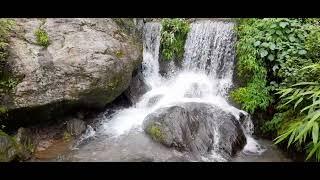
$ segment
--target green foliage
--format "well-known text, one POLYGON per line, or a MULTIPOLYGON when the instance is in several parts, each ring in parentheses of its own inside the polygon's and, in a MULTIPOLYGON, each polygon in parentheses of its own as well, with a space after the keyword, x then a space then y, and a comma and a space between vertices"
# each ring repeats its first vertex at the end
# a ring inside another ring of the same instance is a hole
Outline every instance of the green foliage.
POLYGON ((306 58, 307 51, 304 44, 309 31, 310 31, 309 26, 305 25, 301 20, 285 18, 267 18, 263 19, 245 19, 239 22, 237 29, 239 40, 237 44, 237 56, 238 60, 237 67, 238 77, 245 79, 244 86, 234 91, 232 96, 235 101, 241 104, 243 109, 253 112, 259 108, 263 110, 272 102, 270 93, 281 86, 286 86, 297 82, 298 70, 307 64, 311 64, 313 62, 306 58), (249 93, 259 94, 257 95, 250 95, 249 93))
POLYGON ((7 108, 3 106, 0 106, 0 114, 5 113, 7 112, 7 108))
POLYGON ((265 134, 269 133, 273 134, 274 132, 274 130, 280 129, 283 122, 283 119, 285 119, 286 115, 285 113, 278 113, 274 115, 271 121, 267 121, 261 128, 262 132, 265 134))
MULTIPOLYGON (((7 52, 9 44, 9 40, 10 32, 14 24, 14 21, 7 19, 0 19, 0 62, 5 60, 8 56, 8 52, 7 52)), ((1 68, 0 70, 1 72, 1 68)))
POLYGON ((238 34, 238 41, 236 46, 237 50, 237 74, 239 79, 243 79, 243 83, 245 86, 237 89, 231 92, 231 96, 235 102, 239 103, 243 109, 252 113, 258 108, 265 109, 272 100, 270 95, 269 97, 269 89, 265 86, 267 86, 267 70, 265 66, 265 63, 262 58, 266 56, 268 52, 264 49, 259 50, 258 48, 261 44, 260 37, 261 32, 258 28, 261 24, 260 20, 244 19, 239 21, 239 25, 236 30, 238 34))
MULTIPOLYGON (((7 19, 0 19, 0 114, 2 117, 7 114, 7 109, 6 107, 1 105, 2 97, 7 91, 12 89, 16 84, 14 79, 9 77, 8 76, 8 69, 6 68, 7 64, 7 59, 9 55, 8 50, 9 46, 10 34, 15 24, 13 20, 7 19)), ((4 126, 1 121, 4 120, 0 118, 0 128, 2 129, 6 126, 4 126)))
MULTIPOLYGON (((278 93, 280 94, 283 101, 279 107, 280 108, 292 108, 296 110, 301 114, 302 118, 287 129, 278 137, 276 143, 282 142, 284 140, 289 138, 288 147, 292 143, 297 143, 300 145, 304 145, 307 143, 308 152, 309 152, 307 159, 311 158, 313 154, 316 154, 316 158, 320 161, 320 152, 319 143, 319 139, 320 107, 320 83, 316 81, 314 82, 302 82, 295 84, 288 88, 280 89, 278 93)), ((317 70, 319 73, 320 65, 319 63, 314 65, 305 67, 301 70, 304 71, 317 70)))
POLYGON ((18 83, 18 81, 16 79, 12 78, 4 77, 6 78, 3 78, 0 82, 0 89, 4 90, 2 91, 9 90, 10 90, 14 88, 18 83))
POLYGON ((264 110, 271 104, 277 106, 277 111, 272 120, 265 123, 261 130, 265 133, 269 133, 279 135, 276 139, 276 143, 287 141, 289 146, 293 144, 297 147, 307 149, 308 155, 308 159, 314 156, 319 160, 320 156, 319 134, 320 100, 320 85, 319 81, 320 77, 319 69, 320 57, 320 24, 319 18, 307 19, 277 18, 265 18, 263 19, 248 19, 238 20, 239 25, 236 30, 238 35, 237 52, 237 74, 239 79, 243 79, 242 86, 236 89, 231 93, 231 97, 245 110, 254 113, 257 109, 264 110))
POLYGON ((167 18, 162 20, 161 39, 161 52, 165 60, 171 60, 174 58, 180 58, 183 56, 184 52, 184 45, 190 28, 187 20, 175 18, 176 19, 167 19, 167 18))
POLYGON ((316 58, 317 60, 320 56, 320 43, 319 45, 320 39, 320 28, 317 26, 310 26, 310 31, 311 31, 309 35, 307 36, 306 40, 305 47, 311 56, 316 58))
MULTIPOLYGON (((304 67, 297 70, 295 75, 296 83, 288 87, 283 87, 278 90, 278 94, 280 95, 279 111, 284 111, 295 110, 295 115, 301 117, 294 121, 289 121, 290 125, 282 131, 281 135, 276 138, 276 143, 279 143, 288 140, 288 147, 292 144, 305 147, 308 153, 307 160, 314 156, 318 160, 320 160, 319 132, 320 114, 320 84, 319 80, 320 76, 319 72, 320 68, 319 59, 319 48, 318 46, 320 42, 319 34, 320 26, 309 25, 310 32, 306 38, 305 47, 308 53, 306 55, 308 59, 307 62, 302 59, 298 62, 304 67)), ((288 121, 288 117, 282 119, 282 121, 288 121)))
POLYGON ((35 35, 37 40, 37 44, 44 47, 48 47, 50 43, 49 37, 46 31, 41 27, 40 27, 35 31, 35 35))
POLYGON ((254 112, 256 108, 264 109, 265 110, 268 106, 271 100, 271 96, 269 95, 269 91, 266 87, 266 83, 267 82, 262 79, 256 78, 255 79, 248 83, 246 87, 241 87, 232 92, 231 91, 231 96, 236 103, 242 104, 242 109, 243 109, 248 112, 252 113, 254 112))

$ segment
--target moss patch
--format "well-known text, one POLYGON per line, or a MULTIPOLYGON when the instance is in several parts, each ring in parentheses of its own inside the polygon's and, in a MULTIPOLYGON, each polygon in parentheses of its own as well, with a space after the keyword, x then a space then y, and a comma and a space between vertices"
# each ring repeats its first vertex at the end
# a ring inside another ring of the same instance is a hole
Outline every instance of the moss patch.
POLYGON ((70 133, 66 132, 64 132, 63 135, 63 139, 65 142, 69 142, 72 138, 72 135, 70 133))
POLYGON ((165 138, 165 134, 162 131, 161 127, 158 125, 153 124, 153 125, 150 126, 147 131, 148 133, 152 138, 153 139, 159 142, 163 142, 165 138))
POLYGON ((118 52, 117 50, 115 54, 117 58, 121 58, 125 55, 124 54, 122 50, 118 50, 118 52))

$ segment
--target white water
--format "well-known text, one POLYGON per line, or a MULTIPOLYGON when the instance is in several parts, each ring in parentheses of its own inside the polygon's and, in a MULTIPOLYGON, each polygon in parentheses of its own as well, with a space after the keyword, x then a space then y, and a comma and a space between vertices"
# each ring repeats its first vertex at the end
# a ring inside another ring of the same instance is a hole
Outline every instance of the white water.
MULTIPOLYGON (((185 102, 202 102, 219 106, 224 110, 231 113, 239 120, 239 115, 242 111, 230 105, 226 99, 229 90, 232 86, 232 78, 234 66, 234 46, 235 38, 233 30, 233 23, 204 21, 193 23, 192 25, 185 44, 185 52, 182 70, 174 73, 166 78, 162 77, 159 73, 159 50, 161 25, 158 23, 147 23, 144 28, 143 71, 144 79, 150 90, 140 98, 139 102, 129 108, 120 110, 107 119, 103 125, 103 131, 107 134, 116 137, 127 133, 131 130, 142 131, 141 126, 145 117, 157 109, 162 107, 166 107, 185 102)), ((244 149, 245 152, 259 152, 259 148, 257 148, 257 144, 251 136, 250 125, 244 128, 247 135, 247 144, 244 149)), ((211 159, 219 161, 225 161, 213 150, 211 159)), ((215 145, 219 143, 219 133, 214 136, 215 141, 215 145)), ((251 119, 247 124, 252 125, 251 119)))

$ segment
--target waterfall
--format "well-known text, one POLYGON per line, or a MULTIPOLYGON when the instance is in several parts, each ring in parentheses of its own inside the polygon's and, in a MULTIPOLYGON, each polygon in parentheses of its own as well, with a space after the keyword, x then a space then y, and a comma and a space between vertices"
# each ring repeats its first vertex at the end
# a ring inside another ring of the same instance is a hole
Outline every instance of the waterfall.
POLYGON ((207 21, 202 21, 200 22, 196 22, 191 25, 191 29, 188 35, 185 46, 184 63, 184 68, 190 71, 195 71, 204 72, 216 81, 217 89, 219 94, 225 96, 227 95, 227 91, 232 85, 232 79, 234 67, 235 51, 234 47, 235 41, 235 35, 233 31, 234 23, 207 21))
MULTIPOLYGON (((228 91, 232 86, 232 79, 234 67, 235 55, 235 35, 233 30, 234 24, 230 22, 215 22, 209 21, 201 21, 192 23, 185 45, 185 51, 182 68, 180 71, 171 74, 167 77, 162 77, 159 73, 159 54, 160 40, 161 24, 156 22, 146 23, 144 27, 143 62, 143 69, 144 81, 149 87, 149 91, 143 95, 137 103, 132 107, 120 110, 104 121, 102 131, 113 137, 117 137, 125 134, 131 131, 142 131, 141 126, 145 117, 156 110, 163 107, 169 107, 180 103, 189 102, 201 102, 219 106, 225 111, 231 113, 239 120, 242 111, 230 105, 227 100, 228 91)), ((252 122, 249 118, 246 122, 248 128, 244 127, 250 144, 245 147, 249 151, 255 151, 252 147, 254 141, 251 137, 252 122)), ((217 161, 223 161, 218 152, 214 151, 211 153, 217 161)), ((218 132, 215 136, 215 142, 213 146, 218 146, 219 142, 224 140, 219 138, 218 132)))
POLYGON ((143 39, 144 37, 143 46, 143 63, 142 61, 143 69, 143 73, 145 81, 149 86, 154 87, 159 84, 161 80, 161 76, 159 74, 159 63, 158 61, 159 55, 160 39, 161 25, 158 23, 147 23, 144 28, 143 31, 143 39))

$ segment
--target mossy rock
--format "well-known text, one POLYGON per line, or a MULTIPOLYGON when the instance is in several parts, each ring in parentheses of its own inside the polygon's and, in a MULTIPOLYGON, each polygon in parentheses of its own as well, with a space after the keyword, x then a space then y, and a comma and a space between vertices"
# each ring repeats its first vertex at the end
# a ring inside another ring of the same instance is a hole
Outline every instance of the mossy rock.
POLYGON ((29 159, 34 152, 36 147, 33 140, 34 139, 31 134, 31 132, 29 129, 21 128, 17 131, 19 132, 14 136, 13 137, 0 130, 0 162, 8 162, 16 160, 24 160, 29 159))
POLYGON ((35 148, 36 148, 33 135, 30 129, 24 128, 19 128, 17 133, 14 137, 15 140, 19 149, 20 153, 20 157, 23 159, 29 159, 34 152, 35 152, 35 148))
POLYGON ((0 162, 7 162, 12 161, 16 159, 18 159, 19 155, 19 149, 17 144, 14 138, 12 137, 0 130, 0 162))

